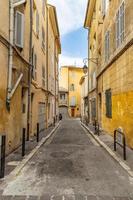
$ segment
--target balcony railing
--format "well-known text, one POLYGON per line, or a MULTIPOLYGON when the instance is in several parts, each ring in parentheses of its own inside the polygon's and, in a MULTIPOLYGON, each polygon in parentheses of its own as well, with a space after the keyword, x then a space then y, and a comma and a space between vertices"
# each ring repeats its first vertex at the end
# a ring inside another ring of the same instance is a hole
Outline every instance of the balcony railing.
POLYGON ((66 100, 61 100, 60 98, 59 103, 60 107, 62 105, 68 106, 68 101, 66 100))

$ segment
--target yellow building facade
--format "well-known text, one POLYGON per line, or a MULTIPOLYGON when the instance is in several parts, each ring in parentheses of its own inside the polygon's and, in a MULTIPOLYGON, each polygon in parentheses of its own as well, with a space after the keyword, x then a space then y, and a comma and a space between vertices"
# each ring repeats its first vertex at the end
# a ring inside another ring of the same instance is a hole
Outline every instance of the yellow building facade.
POLYGON ((96 116, 102 128, 111 134, 113 134, 114 130, 119 127, 122 127, 126 135, 127 142, 130 147, 133 147, 133 111, 133 78, 132 80, 133 72, 132 68, 133 60, 133 21, 132 19, 133 15, 132 11, 133 7, 132 1, 128 0, 122 1, 124 0, 112 1, 107 0, 103 1, 100 0, 96 1, 89 1, 86 15, 85 26, 90 29, 90 42, 89 51, 93 58, 92 51, 97 53, 95 55, 98 60, 97 66, 95 70, 96 72, 97 88, 96 86, 97 100, 97 114, 96 116))
POLYGON ((0 135, 6 135, 6 153, 9 153, 19 146, 22 140, 22 133, 24 127, 25 129, 27 139, 36 134, 37 124, 39 122, 40 131, 43 130, 52 124, 58 113, 58 56, 61 51, 60 38, 56 13, 56 9, 53 5, 48 5, 46 0, 40 1, 35 0, 29 1, 22 1, 6 0, 0 2, 0 54, 1 65, 0 66, 1 71, 0 76, 1 80, 0 85, 0 114, 1 118, 0 123, 0 135), (50 111, 51 118, 47 116, 49 111, 48 108, 49 104, 54 106, 50 111), (52 93, 49 87, 51 83, 51 75, 54 86, 52 93), (6 19, 6 22, 2 19, 6 19), (50 38, 52 34, 52 40, 50 38), (52 65, 51 63, 51 59, 52 57, 52 65), (52 100, 50 95, 52 95, 52 100))
POLYGON ((29 4, 25 9, 25 3, 17 5, 17 4, 13 5, 13 1, 4 0, 0 2, 0 58, 1 62, 0 69, 0 112, 0 135, 6 135, 6 153, 8 153, 19 146, 21 141, 22 135, 22 129, 26 127, 27 121, 27 115, 28 83, 28 69, 30 65, 29 62, 29 44, 30 38, 29 34, 30 30, 30 25, 29 20, 24 24, 22 23, 25 18, 30 18, 30 9, 29 4), (20 36, 20 38, 16 36, 18 36, 18 21, 22 29, 22 33, 25 37, 20 36), (10 9, 8 8, 10 3, 10 9), (24 14, 24 13, 25 11, 28 11, 24 14))
POLYGON ((80 117, 81 113, 81 91, 79 83, 79 81, 83 75, 83 69, 78 67, 72 66, 65 66, 61 67, 60 73, 59 86, 67 91, 68 91, 68 108, 69 116, 72 117, 80 117))

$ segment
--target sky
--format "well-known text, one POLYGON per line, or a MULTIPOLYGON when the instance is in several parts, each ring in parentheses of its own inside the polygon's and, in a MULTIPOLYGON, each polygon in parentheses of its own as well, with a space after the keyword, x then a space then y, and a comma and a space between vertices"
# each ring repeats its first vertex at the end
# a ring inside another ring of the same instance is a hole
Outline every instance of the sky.
POLYGON ((66 65, 70 65, 83 66, 83 59, 87 57, 87 30, 83 28, 87 4, 87 0, 48 0, 48 2, 56 7, 60 32, 61 37, 62 53, 60 56, 60 66, 66 65))

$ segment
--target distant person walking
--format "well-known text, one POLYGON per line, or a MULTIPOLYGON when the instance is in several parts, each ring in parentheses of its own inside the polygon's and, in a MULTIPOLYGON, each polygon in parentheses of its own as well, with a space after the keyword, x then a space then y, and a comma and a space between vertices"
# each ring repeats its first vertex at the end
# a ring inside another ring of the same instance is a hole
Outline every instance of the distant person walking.
POLYGON ((62 114, 60 112, 59 117, 60 122, 62 119, 62 114))

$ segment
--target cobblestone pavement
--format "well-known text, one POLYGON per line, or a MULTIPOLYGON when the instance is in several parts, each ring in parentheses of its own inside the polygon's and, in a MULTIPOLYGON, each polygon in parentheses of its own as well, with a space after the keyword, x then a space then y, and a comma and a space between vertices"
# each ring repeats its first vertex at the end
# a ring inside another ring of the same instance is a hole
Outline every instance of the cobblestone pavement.
POLYGON ((9 180, 7 176, 7 178, 1 186, 1 191, 0 200, 61 200, 133 200, 133 180, 126 173, 91 137, 87 135, 85 130, 81 126, 79 120, 71 120, 64 120, 53 136, 48 140, 28 162, 18 175, 9 180))

